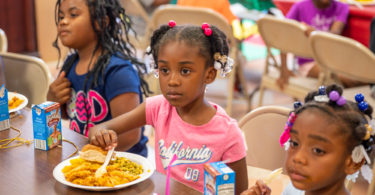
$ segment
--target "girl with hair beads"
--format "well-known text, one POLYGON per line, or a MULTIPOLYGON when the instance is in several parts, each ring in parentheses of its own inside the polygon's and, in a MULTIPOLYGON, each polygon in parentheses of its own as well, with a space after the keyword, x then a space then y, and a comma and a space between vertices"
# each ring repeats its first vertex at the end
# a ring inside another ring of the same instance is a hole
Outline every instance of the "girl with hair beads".
MULTIPOLYGON (((318 91, 311 92, 306 96, 304 106, 300 102, 295 103, 295 109, 291 113, 280 140, 281 145, 286 146, 287 152, 286 166, 286 171, 290 178, 292 185, 287 186, 283 194, 291 194, 295 195, 302 194, 337 195, 350 193, 345 187, 345 179, 355 179, 360 169, 364 178, 370 182, 372 178, 372 171, 369 166, 371 162, 369 155, 372 151, 374 143, 374 136, 375 122, 372 118, 372 108, 365 100, 362 94, 357 94, 355 97, 356 102, 348 101, 342 96, 342 89, 336 85, 331 85, 326 88, 321 86, 318 91)), ((242 194, 270 194, 270 190, 262 181, 258 180, 256 184, 242 194)))
POLYGON ((116 133, 120 133, 146 124, 151 125, 155 128, 155 146, 156 170, 164 174, 173 156, 177 155, 177 160, 171 164, 171 177, 198 190, 203 192, 204 171, 203 164, 218 161, 225 161, 236 173, 236 184, 235 189, 238 194, 247 188, 246 154, 243 139, 237 122, 226 114, 223 108, 216 104, 208 101, 204 98, 206 85, 214 81, 219 70, 225 75, 231 68, 233 62, 228 56, 228 46, 225 34, 214 26, 204 23, 202 27, 194 26, 175 26, 175 21, 170 21, 168 25, 163 25, 153 33, 148 53, 153 55, 159 80, 162 95, 147 98, 145 102, 130 112, 122 115, 95 127, 95 131, 90 132, 91 143, 109 149, 117 144, 116 133))
MULTIPOLYGON (((56 20, 58 35, 54 43, 60 54, 58 39, 60 39, 63 45, 71 49, 71 54, 67 58, 57 79, 50 85, 47 97, 50 101, 59 102, 62 106, 62 115, 70 119, 70 129, 87 136, 91 128, 95 125, 127 112, 138 106, 142 101, 142 91, 147 92, 147 85, 140 76, 145 68, 144 64, 137 61, 134 57, 131 49, 123 37, 127 37, 128 32, 131 28, 125 12, 117 0, 58 0, 56 4, 56 20)), ((143 129, 136 127, 133 131, 119 135, 122 144, 119 148, 147 157, 146 143, 148 139, 143 134, 143 129)))

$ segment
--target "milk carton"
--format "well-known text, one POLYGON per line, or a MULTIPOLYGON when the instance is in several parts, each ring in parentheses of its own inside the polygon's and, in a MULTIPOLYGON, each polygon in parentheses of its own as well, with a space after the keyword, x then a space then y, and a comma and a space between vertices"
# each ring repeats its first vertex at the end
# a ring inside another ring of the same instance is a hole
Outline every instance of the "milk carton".
POLYGON ((62 140, 61 129, 61 117, 60 104, 53 102, 44 102, 44 103, 37 105, 32 106, 33 131, 34 133, 34 148, 44 150, 48 150, 53 148, 57 146, 57 145, 61 145, 62 140))
POLYGON ((209 163, 204 165, 204 195, 233 195, 235 192, 235 172, 224 163, 220 161, 219 162, 215 162, 209 163))
POLYGON ((5 130, 10 128, 9 117, 8 97, 8 92, 4 85, 2 85, 0 89, 0 131, 5 130))

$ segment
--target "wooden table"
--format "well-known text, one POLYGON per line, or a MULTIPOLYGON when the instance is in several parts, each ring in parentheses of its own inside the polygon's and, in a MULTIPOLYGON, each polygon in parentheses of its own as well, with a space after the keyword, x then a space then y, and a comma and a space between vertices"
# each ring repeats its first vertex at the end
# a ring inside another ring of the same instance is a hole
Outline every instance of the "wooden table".
MULTIPOLYGON (((5 149, 0 149, 0 194, 44 194, 48 195, 57 194, 99 194, 99 192, 94 192, 77 189, 61 184, 54 179, 52 173, 55 166, 62 161, 66 159, 69 155, 75 151, 74 147, 69 143, 63 142, 62 148, 55 148, 49 151, 35 150, 33 145, 24 145, 13 148, 5 149)), ((156 172, 148 179, 142 182, 120 190, 107 192, 105 194, 126 194, 149 195, 155 192, 161 195, 165 194, 165 188, 166 178, 163 174, 156 172)), ((21 111, 19 116, 11 119, 11 125, 18 128, 22 131, 21 137, 27 139, 33 139, 32 118, 31 110, 26 108, 21 111)), ((203 194, 172 179, 170 181, 170 194, 188 195, 203 194)), ((88 142, 87 138, 68 129, 63 128, 62 134, 64 138, 73 142, 80 148, 88 142)), ((18 133, 13 130, 0 131, 0 139, 12 138, 18 133)))
MULTIPOLYGON (((363 7, 363 9, 357 7, 353 5, 350 5, 349 10, 349 14, 347 24, 344 30, 343 35, 358 41, 359 42, 368 47, 370 38, 370 26, 372 18, 375 17, 375 5, 368 5, 363 7)), ((299 0, 273 0, 273 2, 276 6, 276 7, 282 11, 285 16, 294 3, 299 0)))

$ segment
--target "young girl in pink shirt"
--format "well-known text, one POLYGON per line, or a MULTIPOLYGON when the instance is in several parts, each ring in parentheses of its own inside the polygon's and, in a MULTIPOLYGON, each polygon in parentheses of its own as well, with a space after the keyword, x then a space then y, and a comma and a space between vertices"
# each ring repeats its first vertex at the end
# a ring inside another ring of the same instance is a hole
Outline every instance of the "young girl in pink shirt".
POLYGON ((147 52, 153 56, 155 63, 156 74, 158 74, 162 95, 147 98, 145 102, 130 112, 94 127, 90 132, 91 143, 101 146, 107 149, 117 145, 117 138, 116 134, 124 132, 146 124, 155 127, 155 146, 156 170, 162 173, 166 173, 166 169, 174 154, 178 156, 172 165, 171 176, 177 180, 203 192, 204 171, 203 164, 218 161, 226 161, 229 167, 236 171, 236 184, 235 189, 238 194, 247 188, 248 182, 247 177, 244 142, 239 128, 236 121, 228 116, 219 105, 206 101, 205 94, 206 85, 211 83, 215 80, 218 70, 224 75, 231 70, 233 62, 228 56, 228 48, 227 39, 224 33, 214 26, 204 23, 202 27, 194 26, 175 26, 174 21, 170 21, 168 25, 164 25, 155 31, 151 39, 151 45, 147 52))
MULTIPOLYGON (((299 102, 295 104, 295 109, 291 113, 280 140, 280 144, 284 145, 287 150, 287 156, 285 164, 285 170, 290 178, 291 182, 283 191, 283 195, 310 195, 314 194, 325 195, 346 195, 351 193, 345 187, 345 179, 355 180, 360 170, 364 178, 371 183, 372 176, 373 150, 375 142, 375 121, 372 117, 373 108, 366 102, 366 98, 360 93, 355 96, 355 102, 347 100, 342 96, 343 89, 336 85, 331 85, 326 88, 322 87, 317 91, 311 92, 306 96, 304 106, 299 102)), ((258 180, 256 184, 241 195, 267 195, 271 194, 271 190, 262 181, 258 180)))

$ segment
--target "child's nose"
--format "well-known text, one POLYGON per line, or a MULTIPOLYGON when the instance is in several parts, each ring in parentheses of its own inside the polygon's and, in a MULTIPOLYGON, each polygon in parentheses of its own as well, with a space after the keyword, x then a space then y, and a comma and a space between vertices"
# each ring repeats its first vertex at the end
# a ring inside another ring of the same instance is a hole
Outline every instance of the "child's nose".
POLYGON ((65 25, 68 24, 68 19, 65 17, 61 19, 59 24, 61 25, 65 25))
POLYGON ((300 149, 298 150, 297 150, 293 156, 293 162, 295 163, 302 164, 306 164, 307 162, 306 156, 304 155, 306 155, 306 151, 304 151, 300 149))
POLYGON ((171 73, 168 83, 169 86, 176 86, 180 85, 180 79, 178 74, 176 73, 171 73))

